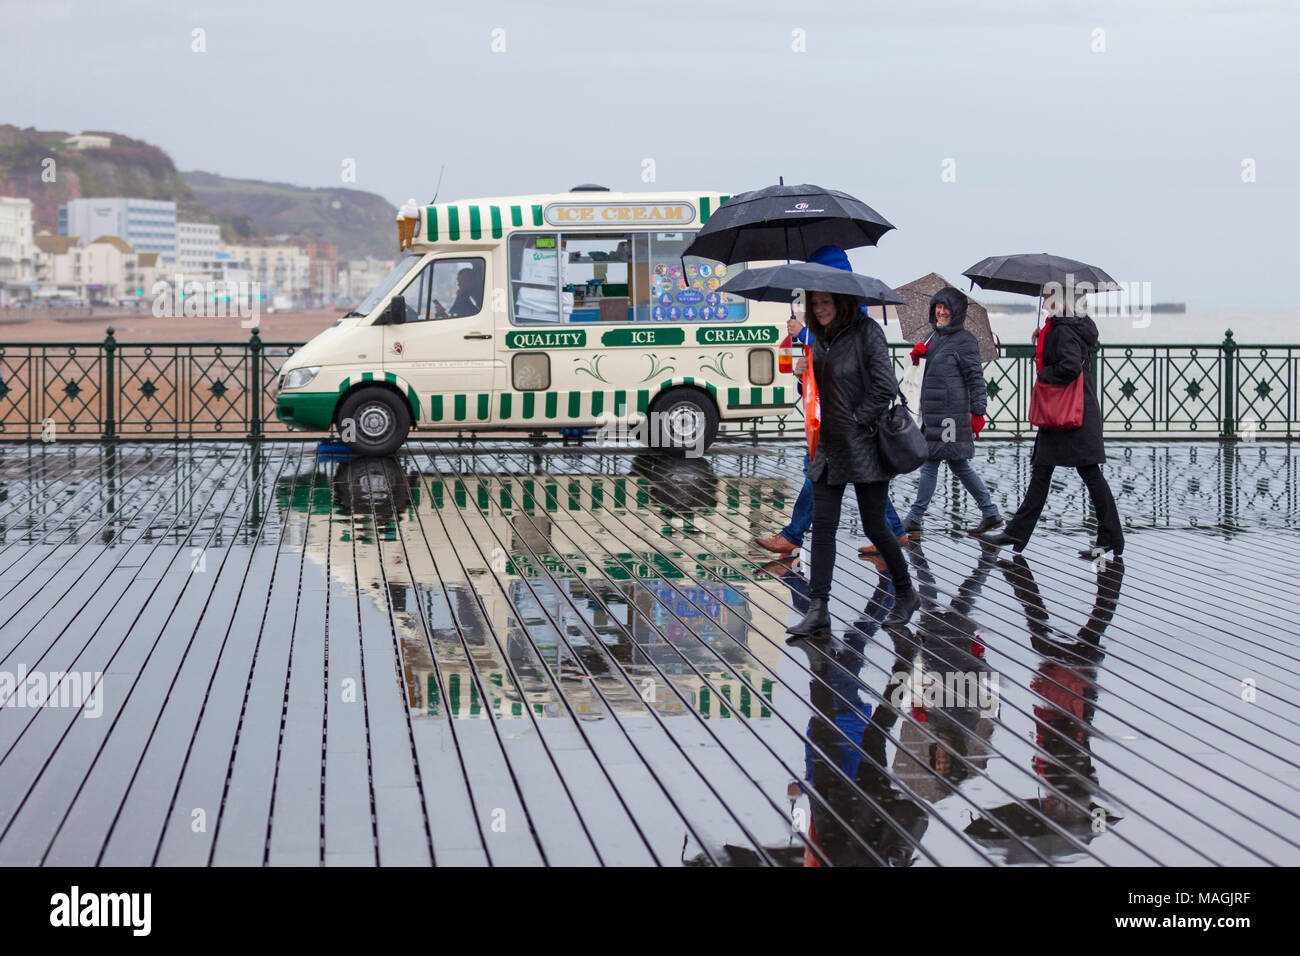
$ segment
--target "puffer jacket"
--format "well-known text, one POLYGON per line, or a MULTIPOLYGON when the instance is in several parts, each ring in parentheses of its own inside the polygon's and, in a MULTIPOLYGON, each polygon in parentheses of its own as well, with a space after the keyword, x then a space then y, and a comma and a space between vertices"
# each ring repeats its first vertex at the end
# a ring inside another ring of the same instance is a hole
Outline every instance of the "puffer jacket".
MULTIPOLYGON (((1084 374, 1084 416, 1082 426, 1070 431, 1038 429, 1031 460, 1034 466, 1057 466, 1076 467, 1094 464, 1103 464, 1106 460, 1100 407, 1092 374, 1084 374)), ((1053 317, 1044 343, 1043 354, 1044 367, 1037 373, 1037 382, 1055 385, 1067 385, 1088 367, 1092 350, 1098 342, 1098 330, 1092 319, 1085 315, 1053 317)))
POLYGON ((932 460, 950 460, 969 459, 974 457, 974 438, 970 420, 972 415, 985 416, 987 395, 978 344, 973 334, 964 328, 967 306, 966 297, 956 289, 946 288, 938 291, 930 301, 930 323, 933 330, 924 358, 925 367, 921 393, 921 410, 924 434, 928 445, 928 457, 932 460), (952 317, 947 326, 937 326, 934 315, 937 304, 947 305, 952 317))
POLYGON ((834 485, 854 483, 887 481, 891 476, 881 466, 876 444, 876 429, 880 418, 888 408, 898 388, 883 330, 867 316, 855 314, 853 318, 828 336, 813 335, 812 357, 822 416, 817 451, 807 473, 809 479, 834 485))

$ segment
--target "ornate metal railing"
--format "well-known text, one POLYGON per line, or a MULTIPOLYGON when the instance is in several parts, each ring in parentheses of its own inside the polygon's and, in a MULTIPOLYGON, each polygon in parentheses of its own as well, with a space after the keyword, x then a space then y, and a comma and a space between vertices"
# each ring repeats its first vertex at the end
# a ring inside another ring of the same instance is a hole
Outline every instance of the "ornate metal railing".
MULTIPOLYGON (((283 362, 302 343, 264 342, 256 329, 245 342, 197 343, 118 343, 111 331, 100 342, 0 344, 0 438, 25 439, 59 436, 96 438, 287 437, 294 434, 276 419, 271 389, 283 362)), ((1108 434, 1264 438, 1294 438, 1300 430, 1300 345, 1238 345, 1230 330, 1219 344, 1102 346, 1094 353, 1092 369, 1108 434)), ((987 437, 1016 437, 1033 431, 1027 420, 1030 390, 1034 379, 1032 347, 1005 346, 1000 357, 984 367, 989 394, 987 437)), ((798 411, 749 422, 731 431, 732 437, 793 437, 803 434, 798 411)), ((900 343, 891 346, 898 374, 905 370, 909 346, 900 343)))

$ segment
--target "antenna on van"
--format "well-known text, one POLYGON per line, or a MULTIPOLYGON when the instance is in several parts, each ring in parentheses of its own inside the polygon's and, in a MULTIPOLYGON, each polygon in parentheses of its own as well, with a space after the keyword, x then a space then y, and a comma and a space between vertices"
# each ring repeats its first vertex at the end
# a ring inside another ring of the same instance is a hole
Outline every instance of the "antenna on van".
POLYGON ((437 196, 440 190, 440 186, 445 170, 445 164, 443 164, 440 169, 439 177, 435 188, 435 192, 433 198, 429 205, 436 204, 437 196))

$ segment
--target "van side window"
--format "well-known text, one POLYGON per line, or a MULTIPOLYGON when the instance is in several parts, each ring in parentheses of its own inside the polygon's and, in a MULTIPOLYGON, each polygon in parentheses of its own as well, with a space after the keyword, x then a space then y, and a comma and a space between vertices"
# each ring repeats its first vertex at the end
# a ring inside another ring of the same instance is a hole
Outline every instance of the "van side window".
POLYGON ((509 243, 510 266, 510 298, 513 323, 520 325, 535 325, 568 321, 573 309, 572 293, 562 293, 561 284, 567 284, 567 257, 563 253, 560 237, 557 233, 543 234, 513 234, 509 243))
POLYGON ((640 320, 682 322, 713 321, 743 321, 748 313, 747 299, 717 291, 724 282, 744 269, 744 264, 728 265, 692 256, 686 259, 683 278, 682 253, 694 238, 695 232, 638 232, 634 244, 634 260, 639 268, 644 268, 646 277, 637 287, 640 294, 636 302, 636 318, 640 320))
POLYGON ((678 322, 743 321, 749 313, 746 299, 717 291, 724 281, 744 268, 692 257, 686 261, 684 278, 681 254, 695 236, 694 232, 594 232, 516 233, 509 238, 512 322, 517 325, 595 322, 670 321, 678 322))
POLYGON ((407 286, 403 291, 408 323, 477 315, 482 311, 485 280, 485 260, 477 257, 442 259, 429 263, 407 286))

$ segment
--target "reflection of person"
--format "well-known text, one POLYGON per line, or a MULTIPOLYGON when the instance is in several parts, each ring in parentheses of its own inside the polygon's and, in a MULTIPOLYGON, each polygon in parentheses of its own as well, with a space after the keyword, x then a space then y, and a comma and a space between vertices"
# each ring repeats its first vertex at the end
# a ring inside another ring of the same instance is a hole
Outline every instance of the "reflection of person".
POLYGON ((1083 425, 1073 430, 1038 430, 1032 455, 1032 473, 1023 501, 1002 531, 983 536, 991 543, 1023 551, 1040 517, 1050 489, 1053 470, 1059 466, 1074 467, 1085 484, 1098 518, 1098 546, 1082 550, 1079 555, 1093 560, 1109 550, 1118 555, 1123 552, 1124 538, 1116 503, 1100 467, 1106 460, 1100 410, 1092 375, 1086 372, 1091 351, 1098 341, 1098 330, 1092 319, 1075 307, 1064 306, 1055 296, 1044 294, 1050 309, 1058 314, 1051 314, 1036 338, 1037 383, 1066 386, 1083 374, 1083 425))
POLYGON ((981 712, 986 706, 996 707, 997 676, 984 660, 985 649, 971 613, 997 558, 997 549, 983 545, 977 564, 958 587, 956 596, 945 609, 940 607, 938 586, 920 544, 910 550, 923 610, 913 642, 897 642, 899 676, 906 680, 918 676, 935 682, 944 692, 935 694, 933 706, 926 698, 923 687, 912 687, 912 695, 921 694, 921 701, 912 700, 912 715, 940 739, 928 745, 928 765, 952 786, 967 778, 978 766, 971 761, 979 751, 978 742, 988 737, 979 733, 981 712), (948 688, 958 689, 961 693, 949 696, 948 688))
MULTIPOLYGON (((812 819, 808 836, 832 865, 869 865, 906 866, 911 863, 929 822, 924 810, 913 800, 896 789, 886 769, 887 732, 897 716, 887 705, 873 709, 863 696, 858 674, 863 665, 865 642, 876 633, 892 601, 893 578, 882 572, 861 618, 844 634, 843 643, 830 654, 810 653, 809 701, 813 708, 805 745, 805 782, 798 788, 809 792, 812 819)), ((805 856, 805 865, 821 865, 811 850, 805 856)))
MULTIPOLYGON (((973 822, 966 832, 989 841, 1005 839, 1007 830, 1026 838, 1058 835, 1057 827, 1085 843, 1117 820, 1092 799, 1100 790, 1090 748, 1097 692, 1097 667, 1105 655, 1099 643, 1117 608, 1125 569, 1122 557, 1100 564, 1096 579, 1096 596, 1087 621, 1072 641, 1049 624, 1049 613, 1026 560, 1018 554, 1013 560, 999 562, 1018 602, 1023 606, 1033 649, 1043 656, 1029 687, 1037 698, 1033 708, 1037 745, 1047 756, 1034 756, 1032 769, 1051 787, 1048 795, 1023 801, 1033 812, 1015 803, 987 811, 987 818, 973 822)), ((1060 841, 1066 852, 1078 852, 1076 842, 1060 841)))
POLYGON ((836 555, 836 537, 845 487, 853 484, 867 534, 889 568, 895 588, 895 605, 884 626, 902 626, 920 606, 901 547, 884 520, 889 477, 881 463, 876 445, 876 428, 898 389, 882 328, 861 313, 857 298, 814 291, 809 296, 813 345, 813 368, 820 400, 822 422, 818 446, 807 475, 813 484, 814 509, 809 611, 803 620, 787 629, 796 636, 809 636, 830 627, 828 604, 836 555))
POLYGON ((917 496, 903 525, 911 533, 921 532, 922 522, 935 490, 940 463, 945 462, 977 502, 983 519, 968 532, 974 536, 999 528, 1003 522, 998 509, 971 463, 975 453, 975 441, 984 425, 987 397, 978 343, 964 325, 967 308, 966 296, 954 288, 939 289, 930 302, 931 338, 912 349, 913 365, 923 356, 926 364, 921 390, 921 413, 929 458, 921 467, 917 496))
POLYGON ((481 284, 478 280, 477 271, 472 267, 466 267, 457 272, 457 295, 450 309, 446 310, 436 299, 433 301, 434 313, 437 318, 459 317, 477 314, 481 309, 481 303, 478 298, 481 294, 481 284))

